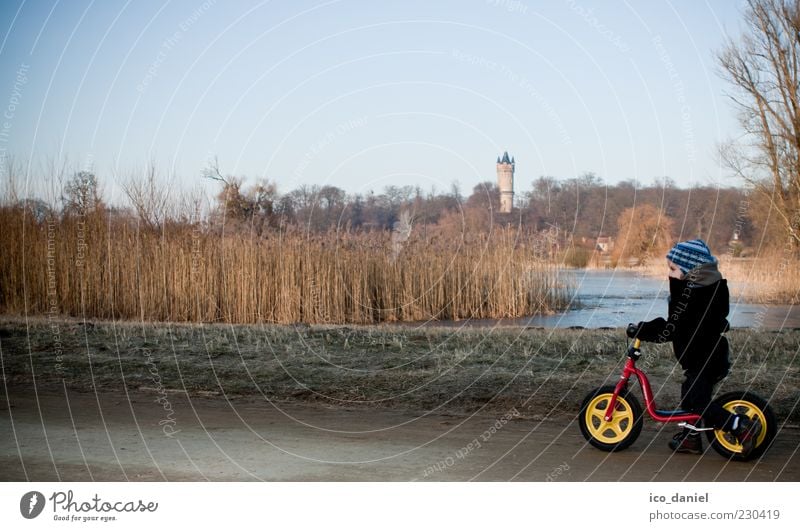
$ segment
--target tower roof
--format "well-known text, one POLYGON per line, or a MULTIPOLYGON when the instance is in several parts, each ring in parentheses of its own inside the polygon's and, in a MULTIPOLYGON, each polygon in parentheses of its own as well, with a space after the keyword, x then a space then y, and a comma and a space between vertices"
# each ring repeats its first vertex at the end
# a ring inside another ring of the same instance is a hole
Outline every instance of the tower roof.
POLYGON ((501 162, 505 164, 511 164, 512 162, 512 160, 510 159, 507 151, 505 151, 502 158, 501 162))

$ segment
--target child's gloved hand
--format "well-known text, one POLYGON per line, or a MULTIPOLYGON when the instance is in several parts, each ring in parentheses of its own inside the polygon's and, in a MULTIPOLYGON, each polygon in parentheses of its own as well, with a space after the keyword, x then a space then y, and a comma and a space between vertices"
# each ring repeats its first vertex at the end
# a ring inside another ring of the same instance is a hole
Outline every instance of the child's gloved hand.
POLYGON ((627 326, 626 333, 627 337, 631 338, 635 338, 638 335, 640 328, 641 323, 636 324, 632 323, 629 323, 628 328, 627 326))

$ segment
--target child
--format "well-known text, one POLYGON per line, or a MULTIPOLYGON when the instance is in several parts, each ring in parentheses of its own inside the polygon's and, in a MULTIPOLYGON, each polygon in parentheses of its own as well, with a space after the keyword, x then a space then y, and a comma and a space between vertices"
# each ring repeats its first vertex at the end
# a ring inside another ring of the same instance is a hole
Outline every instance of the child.
MULTIPOLYGON (((759 419, 752 420, 743 415, 731 414, 712 401, 713 386, 727 376, 729 368, 727 339, 722 335, 728 328, 729 294, 727 283, 718 270, 717 261, 704 241, 696 239, 676 244, 667 254, 669 270, 670 296, 668 305, 669 313, 668 319, 661 318, 628 326, 627 334, 640 340, 662 343, 672 341, 675 355, 684 371, 685 379, 681 388, 681 408, 702 415, 704 425, 730 432, 742 446, 744 455, 751 453, 762 428, 759 419)), ((702 443, 698 432, 686 428, 670 441, 669 446, 674 452, 702 454, 702 443)))

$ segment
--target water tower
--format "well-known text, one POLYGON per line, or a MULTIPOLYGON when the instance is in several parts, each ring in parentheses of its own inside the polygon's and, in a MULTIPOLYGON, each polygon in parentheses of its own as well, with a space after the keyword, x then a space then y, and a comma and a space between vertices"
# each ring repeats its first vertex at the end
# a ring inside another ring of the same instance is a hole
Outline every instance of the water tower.
POLYGON ((513 157, 510 158, 506 150, 501 158, 497 157, 497 180, 500 196, 500 213, 509 213, 512 211, 514 194, 513 187, 513 180, 514 176, 515 162, 513 157))

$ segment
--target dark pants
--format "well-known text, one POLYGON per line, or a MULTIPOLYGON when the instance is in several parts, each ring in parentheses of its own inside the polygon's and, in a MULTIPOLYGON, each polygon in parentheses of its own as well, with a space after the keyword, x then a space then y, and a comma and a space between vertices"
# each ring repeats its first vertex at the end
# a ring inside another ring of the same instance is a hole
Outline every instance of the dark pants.
POLYGON ((728 412, 717 403, 712 402, 713 388, 724 376, 710 371, 694 371, 686 370, 685 375, 685 380, 682 385, 681 392, 681 408, 701 415, 704 426, 730 431, 733 419, 733 415, 728 412))

